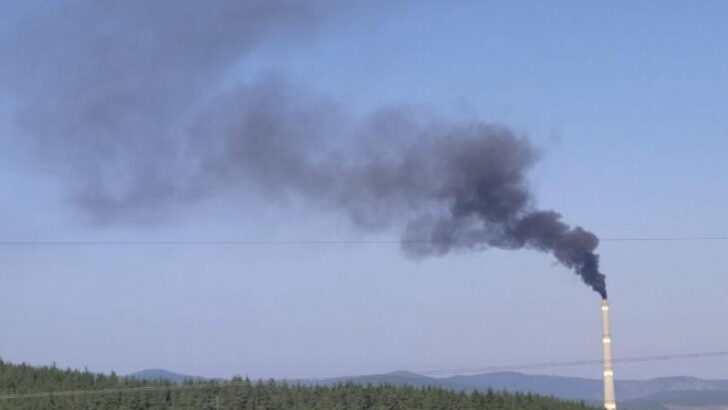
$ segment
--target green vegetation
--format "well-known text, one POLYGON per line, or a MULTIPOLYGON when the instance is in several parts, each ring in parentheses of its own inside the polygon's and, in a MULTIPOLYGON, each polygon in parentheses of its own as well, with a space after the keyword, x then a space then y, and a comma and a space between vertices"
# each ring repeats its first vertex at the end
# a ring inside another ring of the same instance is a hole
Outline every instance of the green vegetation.
POLYGON ((62 370, 55 367, 36 367, 6 363, 0 361, 0 408, 7 410, 176 410, 253 409, 258 410, 289 409, 346 410, 369 409, 425 410, 430 409, 513 409, 526 410, 565 409, 595 409, 584 404, 526 394, 498 392, 473 393, 455 392, 435 387, 363 386, 350 383, 331 386, 303 386, 271 381, 266 382, 237 378, 224 382, 207 383, 189 381, 179 386, 167 381, 144 381, 110 375, 93 374, 87 371, 62 370))

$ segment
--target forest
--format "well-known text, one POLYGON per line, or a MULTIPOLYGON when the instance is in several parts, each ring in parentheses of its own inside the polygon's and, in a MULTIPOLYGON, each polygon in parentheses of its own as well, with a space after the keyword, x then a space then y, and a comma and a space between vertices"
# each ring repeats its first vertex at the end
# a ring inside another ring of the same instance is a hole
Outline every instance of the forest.
POLYGON ((282 410, 286 409, 309 410, 357 410, 372 409, 385 410, 446 409, 461 410, 494 409, 557 410, 597 409, 586 404, 527 394, 489 391, 457 392, 439 388, 380 385, 361 385, 346 383, 329 386, 305 385, 273 381, 254 381, 237 377, 223 381, 187 381, 180 385, 164 380, 149 381, 119 376, 113 373, 108 375, 68 369, 60 369, 55 366, 36 367, 25 364, 13 364, 0 360, 0 409, 7 410, 210 410, 282 410))

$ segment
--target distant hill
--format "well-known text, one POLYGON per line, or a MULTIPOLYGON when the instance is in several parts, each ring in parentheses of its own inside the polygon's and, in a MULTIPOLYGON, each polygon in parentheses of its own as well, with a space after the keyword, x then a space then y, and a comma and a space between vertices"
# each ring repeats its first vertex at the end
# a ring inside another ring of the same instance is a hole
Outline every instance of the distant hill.
MULTIPOLYGON (((492 410, 516 409, 521 410, 598 410, 598 407, 549 397, 511 393, 465 394, 448 389, 383 386, 379 387, 363 386, 353 383, 314 387, 271 381, 261 383, 245 379, 193 384, 188 388, 179 388, 157 380, 147 381, 131 377, 119 377, 114 374, 107 375, 75 370, 7 363, 0 360, 0 409, 5 410, 52 409, 57 410, 98 409, 167 409, 172 410, 195 409, 287 409, 294 408, 303 410, 368 409, 435 410, 446 408, 492 410)), ((187 377, 159 369, 136 372, 139 377, 183 378, 187 377)), ((409 374, 395 374, 394 377, 407 378, 409 374)))
POLYGON ((536 375, 530 375, 514 372, 498 372, 467 376, 453 376, 440 380, 457 388, 476 389, 480 390, 490 388, 497 390, 520 391, 536 393, 578 400, 602 400, 603 390, 603 382, 600 380, 571 377, 536 375))
POLYGON ((461 390, 452 386, 439 383, 437 379, 405 371, 395 371, 397 372, 375 375, 369 375, 310 380, 293 380, 294 383, 326 385, 332 385, 349 382, 365 385, 369 384, 376 385, 411 386, 415 387, 432 386, 444 387, 452 389, 461 390))
POLYGON ((145 369, 129 375, 127 377, 132 377, 138 380, 152 381, 165 380, 178 384, 182 384, 185 380, 202 381, 206 380, 205 378, 175 373, 164 369, 145 369))
MULTIPOLYGON (((531 375, 515 372, 498 372, 473 375, 460 375, 441 378, 436 378, 405 371, 397 371, 392 373, 320 379, 291 380, 290 383, 297 383, 305 385, 333 385, 348 382, 363 385, 385 385, 423 387, 430 386, 459 391, 486 391, 490 388, 496 391, 525 392, 571 400, 581 400, 595 404, 601 403, 603 392, 602 379, 541 375, 531 375)), ((615 386, 621 409, 651 409, 670 410, 703 408, 713 410, 728 410, 728 380, 708 380, 691 377, 667 377, 647 380, 618 380, 615 386)), ((148 369, 129 375, 141 380, 157 380, 162 379, 180 383, 187 379, 198 381, 207 380, 201 377, 178 374, 162 369, 148 369)))
POLYGON ((693 410, 697 409, 706 410, 728 410, 728 391, 700 391, 696 390, 684 391, 680 391, 676 390, 657 393, 652 395, 641 398, 628 401, 621 406, 621 410, 661 410, 665 409, 674 410, 693 410))
MULTIPOLYGON (((593 403, 601 403, 603 392, 602 380, 585 378, 539 375, 530 375, 514 372, 500 372, 475 375, 436 378, 400 371, 379 375, 357 376, 318 380, 310 380, 304 382, 318 384, 333 384, 349 381, 360 384, 368 384, 379 385, 383 384, 421 386, 433 386, 456 390, 477 390, 484 391, 488 389, 527 392, 573 400, 582 400, 593 403)), ((703 406, 712 409, 728 409, 728 380, 707 380, 691 377, 668 377, 648 380, 621 380, 616 382, 617 397, 622 404, 631 408, 645 409, 649 408, 660 409, 679 409, 703 406), (726 407, 713 407, 724 403, 726 407)))

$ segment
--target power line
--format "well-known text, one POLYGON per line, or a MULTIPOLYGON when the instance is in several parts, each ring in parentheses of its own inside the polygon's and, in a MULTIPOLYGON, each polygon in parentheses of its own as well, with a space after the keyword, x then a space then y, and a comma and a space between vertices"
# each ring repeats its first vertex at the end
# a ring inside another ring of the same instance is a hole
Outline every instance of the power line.
MULTIPOLYGON (((231 388, 244 386, 245 382, 228 382, 224 383, 215 382, 184 385, 150 386, 136 387, 76 390, 11 394, 0 395, 0 401, 9 400, 84 395, 140 392, 166 390, 180 390, 214 388, 231 388)), ((457 372, 461 373, 484 372, 562 367, 572 367, 590 365, 601 365, 603 360, 580 360, 574 361, 539 363, 484 367, 463 369, 444 369, 419 372, 420 375, 430 375, 457 372)), ((711 352, 629 357, 611 360, 615 363, 628 363, 685 359, 713 358, 718 357, 728 357, 728 351, 711 352)), ((343 377, 333 377, 319 380, 317 381, 345 381, 351 378, 343 377)))
POLYGON ((148 391, 171 390, 203 389, 216 387, 223 388, 238 387, 243 385, 243 383, 237 382, 232 382, 223 384, 215 383, 204 383, 185 385, 151 386, 135 387, 110 388, 100 389, 76 390, 56 391, 42 392, 15 394, 0 395, 0 400, 24 399, 29 398, 40 398, 99 394, 126 393, 148 391))
MULTIPOLYGON (((269 245, 325 245, 348 244, 425 244, 438 243, 431 241, 408 241, 387 239, 379 240, 338 239, 324 240, 317 240, 312 240, 164 240, 142 241, 105 241, 85 240, 75 241, 71 240, 45 241, 0 241, 0 246, 122 246, 126 245, 135 246, 246 246, 269 245)), ((691 241, 723 241, 728 240, 728 236, 689 236, 679 237, 608 237, 599 239, 604 242, 668 242, 691 241)))
POLYGON ((642 241, 717 241, 728 240, 728 237, 724 236, 686 236, 682 237, 613 237, 601 238, 600 241, 617 242, 642 241))
MULTIPOLYGON (((574 367, 592 365, 602 365, 604 360, 579 360, 577 361, 551 362, 508 365, 494 366, 471 368, 442 369, 425 371, 419 373, 425 375, 432 375, 450 373, 464 373, 487 372, 501 371, 524 370, 547 368, 568 367, 574 367)), ((615 359, 612 360, 613 363, 628 363, 658 361, 720 357, 728 357, 728 351, 720 351, 716 352, 711 352, 680 354, 630 357, 615 359)))

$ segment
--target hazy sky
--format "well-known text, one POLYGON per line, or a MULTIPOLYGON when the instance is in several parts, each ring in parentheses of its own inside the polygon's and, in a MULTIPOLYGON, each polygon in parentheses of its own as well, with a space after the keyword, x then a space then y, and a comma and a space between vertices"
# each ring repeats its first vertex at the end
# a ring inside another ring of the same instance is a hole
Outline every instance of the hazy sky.
MULTIPOLYGON (((294 172, 251 157, 241 165, 201 178, 189 170, 188 151, 213 150, 204 136, 228 132, 232 106, 254 111, 271 88, 285 97, 270 102, 279 112, 302 115, 274 124, 282 145, 314 153, 325 144, 357 150, 354 137, 385 109, 448 122, 475 121, 501 124, 528 138, 543 154, 529 174, 538 208, 558 210, 567 222, 589 229, 603 239, 598 249, 610 292, 615 357, 722 351, 728 349, 728 273, 722 260, 728 241, 609 241, 615 238, 728 236, 728 115, 727 3, 722 1, 520 2, 461 1, 245 2, 158 2, 148 11, 143 2, 58 1, 21 4, 7 0, 0 5, 0 241, 264 241, 246 245, 0 245, 0 358, 121 373, 157 367, 200 376, 315 377, 593 359, 601 358, 599 297, 550 256, 529 250, 461 252, 415 260, 405 257, 399 245, 401 223, 364 231, 343 212, 300 195, 276 193, 277 174, 294 172), (382 240, 374 243, 284 243, 308 240, 382 240), (195 147, 180 135, 202 135, 195 147), (255 187, 263 179, 275 188, 255 187)), ((616 377, 644 378, 677 374, 728 379, 728 358, 617 364, 616 377)), ((535 371, 600 378, 600 366, 535 371)), ((380 144, 385 152, 399 142, 383 136, 380 144)))

